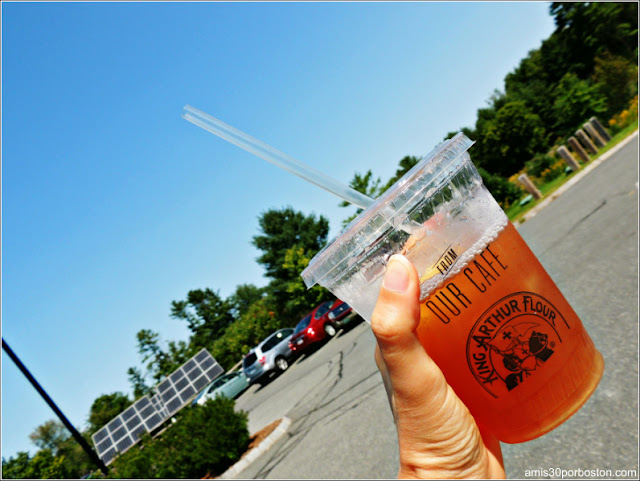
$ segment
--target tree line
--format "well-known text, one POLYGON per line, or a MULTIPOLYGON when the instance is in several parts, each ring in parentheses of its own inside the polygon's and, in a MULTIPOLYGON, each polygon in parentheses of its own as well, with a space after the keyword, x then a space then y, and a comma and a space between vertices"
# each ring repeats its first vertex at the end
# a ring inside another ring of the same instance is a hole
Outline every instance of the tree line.
MULTIPOLYGON (((469 151, 488 188, 504 208, 521 197, 522 191, 510 178, 524 169, 537 177, 551 164, 550 149, 562 143, 592 115, 608 122, 612 130, 631 120, 626 109, 631 101, 637 113, 637 57, 637 3, 550 3, 550 11, 557 28, 539 47, 531 51, 505 79, 503 91, 497 90, 490 96, 485 107, 478 109, 475 125, 459 129, 476 142, 469 151)), ((262 288, 248 283, 237 286, 233 294, 225 298, 209 286, 189 291, 184 299, 171 301, 170 317, 185 323, 190 332, 189 340, 162 343, 159 334, 148 328, 135 334, 142 365, 130 367, 127 373, 134 397, 118 392, 99 396, 91 406, 87 424, 83 434, 89 442, 92 434, 141 396, 152 393, 153 386, 203 348, 207 348, 225 369, 233 368, 248 351, 276 329, 293 326, 317 304, 332 297, 329 292, 317 285, 308 291, 299 275, 311 259, 327 242, 329 223, 325 217, 301 213, 289 207, 264 211, 258 218, 258 233, 251 242, 262 253, 256 260, 264 269, 269 282, 262 288)), ((78 478, 94 469, 86 455, 58 421, 48 421, 34 430, 30 438, 39 449, 33 457, 24 451, 1 463, 4 478, 78 478)), ((396 173, 385 182, 371 171, 356 173, 350 183, 353 188, 373 198, 379 196, 421 159, 408 154, 399 161, 396 173)), ((358 214, 357 210, 343 221, 344 225, 358 214)))
MULTIPOLYGON (((503 91, 496 89, 489 98, 486 106, 478 109, 474 126, 468 126, 458 129, 475 141, 469 152, 486 185, 503 208, 507 207, 522 195, 521 187, 508 179, 524 169, 535 177, 552 164, 554 159, 547 153, 555 146, 563 144, 572 133, 593 115, 606 122, 624 109, 637 96, 638 82, 637 3, 590 2, 562 3, 550 3, 550 13, 554 18, 556 29, 537 49, 531 50, 515 69, 505 77, 503 91)), ((356 174, 350 184, 354 188, 373 197, 381 194, 403 173, 420 159, 414 156, 407 156, 401 162, 401 168, 393 179, 384 184, 370 170, 363 174, 356 174)), ((448 132, 444 139, 452 137, 458 131, 448 132)), ((614 131, 620 127, 620 122, 610 126, 614 131)))

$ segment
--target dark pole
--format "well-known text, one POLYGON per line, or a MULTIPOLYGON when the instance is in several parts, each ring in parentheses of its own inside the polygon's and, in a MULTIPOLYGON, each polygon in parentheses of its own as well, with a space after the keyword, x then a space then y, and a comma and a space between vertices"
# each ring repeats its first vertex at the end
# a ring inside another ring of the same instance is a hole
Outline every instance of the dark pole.
POLYGON ((65 416, 36 380, 5 341, 2 337, 2 347, 9 356, 29 381, 55 413, 92 460, 106 476, 108 473, 108 469, 101 459, 97 455, 82 436, 75 428, 65 416))

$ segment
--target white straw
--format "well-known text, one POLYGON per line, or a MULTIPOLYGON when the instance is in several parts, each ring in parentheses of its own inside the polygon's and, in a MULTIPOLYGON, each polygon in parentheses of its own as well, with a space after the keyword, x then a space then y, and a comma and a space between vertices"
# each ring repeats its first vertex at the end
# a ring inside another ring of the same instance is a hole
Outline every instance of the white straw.
POLYGON ((185 105, 182 112, 182 117, 188 121, 230 142, 257 156, 322 188, 348 202, 362 208, 366 208, 372 203, 373 199, 346 185, 281 152, 259 140, 189 105, 185 105))

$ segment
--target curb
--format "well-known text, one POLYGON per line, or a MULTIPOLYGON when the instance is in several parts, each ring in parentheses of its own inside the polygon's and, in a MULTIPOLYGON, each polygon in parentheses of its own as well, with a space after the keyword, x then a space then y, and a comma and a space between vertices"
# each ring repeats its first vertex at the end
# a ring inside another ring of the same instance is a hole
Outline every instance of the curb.
POLYGON ((291 419, 287 417, 283 417, 280 423, 274 431, 261 442, 258 446, 254 448, 244 457, 217 478, 220 479, 230 479, 237 475, 252 463, 257 458, 266 451, 278 440, 286 433, 291 423, 291 419))
POLYGON ((629 135, 617 145, 594 160, 590 162, 587 166, 582 169, 573 177, 546 198, 539 204, 533 208, 522 217, 518 223, 519 225, 525 222, 534 216, 543 209, 550 203, 579 181, 582 178, 623 147, 630 143, 634 138, 638 137, 638 130, 629 135))

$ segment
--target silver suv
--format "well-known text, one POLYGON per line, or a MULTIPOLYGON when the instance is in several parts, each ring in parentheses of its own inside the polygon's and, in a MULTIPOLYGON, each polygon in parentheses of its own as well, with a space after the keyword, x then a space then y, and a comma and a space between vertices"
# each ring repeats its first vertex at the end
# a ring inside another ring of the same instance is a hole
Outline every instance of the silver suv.
POLYGON ((251 384, 268 377, 271 373, 285 371, 289 366, 289 361, 293 354, 288 344, 293 332, 293 328, 285 328, 277 331, 273 333, 245 355, 242 365, 244 374, 248 377, 251 384))

